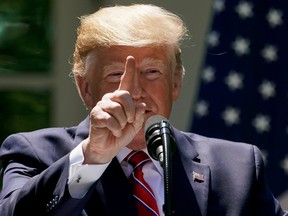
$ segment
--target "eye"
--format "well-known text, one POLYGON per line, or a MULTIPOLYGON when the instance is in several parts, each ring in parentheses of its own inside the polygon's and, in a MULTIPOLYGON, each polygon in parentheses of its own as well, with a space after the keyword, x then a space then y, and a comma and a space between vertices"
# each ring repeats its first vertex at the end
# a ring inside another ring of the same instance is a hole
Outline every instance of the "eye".
POLYGON ((122 76, 124 72, 120 71, 117 71, 109 73, 106 77, 106 80, 111 83, 119 83, 121 79, 121 75, 122 76))
POLYGON ((147 70, 143 73, 146 79, 150 80, 154 80, 160 77, 161 75, 161 74, 160 70, 156 69, 149 69, 147 70))

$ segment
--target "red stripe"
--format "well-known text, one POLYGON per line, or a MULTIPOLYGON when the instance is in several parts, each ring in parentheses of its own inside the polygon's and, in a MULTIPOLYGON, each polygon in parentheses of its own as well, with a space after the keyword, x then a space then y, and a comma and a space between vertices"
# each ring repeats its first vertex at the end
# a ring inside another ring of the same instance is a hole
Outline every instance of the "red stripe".
POLYGON ((133 151, 124 159, 133 166, 133 172, 132 172, 130 177, 130 181, 133 187, 133 193, 136 201, 136 205, 138 210, 139 216, 159 216, 159 213, 155 197, 152 190, 143 177, 142 167, 146 162, 151 161, 147 154, 142 151, 139 151, 135 152, 133 151))

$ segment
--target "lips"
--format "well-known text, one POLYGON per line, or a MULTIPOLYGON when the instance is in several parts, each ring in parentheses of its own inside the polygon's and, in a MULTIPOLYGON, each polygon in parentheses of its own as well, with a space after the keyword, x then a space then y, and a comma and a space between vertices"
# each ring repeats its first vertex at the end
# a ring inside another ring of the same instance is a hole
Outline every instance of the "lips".
POLYGON ((145 110, 145 114, 146 116, 150 116, 156 114, 151 110, 153 109, 146 108, 145 110))

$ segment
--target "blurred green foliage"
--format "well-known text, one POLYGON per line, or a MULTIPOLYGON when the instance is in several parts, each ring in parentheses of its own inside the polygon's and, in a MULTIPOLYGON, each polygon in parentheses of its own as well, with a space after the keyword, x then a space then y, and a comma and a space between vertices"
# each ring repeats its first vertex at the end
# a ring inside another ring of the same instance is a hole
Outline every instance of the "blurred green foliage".
POLYGON ((0 116, 0 120, 1 124, 0 129, 0 143, 2 143, 7 136, 13 133, 21 132, 26 131, 30 131, 50 126, 50 118, 51 112, 50 106, 51 94, 47 91, 19 91, 15 90, 13 91, 0 91, 0 107, 1 111, 0 116))
MULTIPOLYGON (((49 74, 52 62, 52 51, 51 20, 51 0, 0 0, 0 77, 13 74, 37 74, 35 73, 49 74)), ((30 131, 49 126, 51 117, 50 109, 51 103, 51 94, 49 90, 8 90, 2 89, 0 92, 0 146, 8 135, 19 132, 30 131)), ((0 189, 2 179, 0 177, 0 189)))
POLYGON ((51 39, 50 28, 51 30, 50 21, 50 0, 1 0, 0 3, 0 74, 6 73, 33 72, 47 73, 50 69, 51 63, 51 39))

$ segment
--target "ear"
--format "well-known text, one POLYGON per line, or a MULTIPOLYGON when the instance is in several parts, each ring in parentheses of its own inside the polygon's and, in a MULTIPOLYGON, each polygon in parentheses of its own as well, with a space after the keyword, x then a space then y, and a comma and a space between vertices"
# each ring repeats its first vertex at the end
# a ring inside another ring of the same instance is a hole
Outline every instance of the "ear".
POLYGON ((178 98, 179 97, 182 85, 182 71, 178 70, 180 71, 176 71, 175 75, 174 73, 173 82, 173 91, 172 93, 173 101, 176 101, 178 98))
POLYGON ((93 98, 91 92, 89 83, 86 78, 87 77, 83 76, 77 75, 75 78, 76 84, 78 91, 79 94, 82 100, 88 109, 91 109, 93 106, 93 98))

